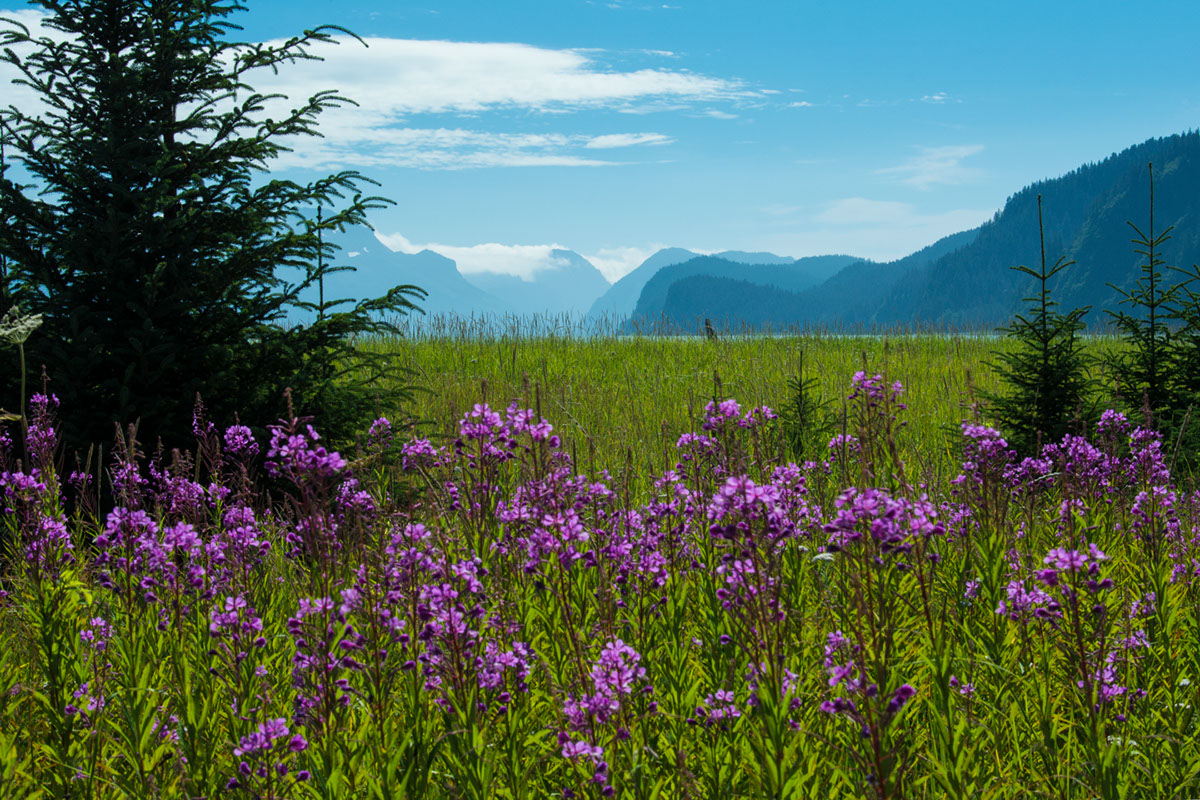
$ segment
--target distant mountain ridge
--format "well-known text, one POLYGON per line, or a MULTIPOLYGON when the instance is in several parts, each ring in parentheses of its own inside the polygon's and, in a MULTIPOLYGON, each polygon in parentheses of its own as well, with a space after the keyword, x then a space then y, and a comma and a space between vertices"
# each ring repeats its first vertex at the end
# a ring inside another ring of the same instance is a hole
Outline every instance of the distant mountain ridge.
MULTIPOLYGON (((426 315, 457 313, 467 310, 466 316, 508 313, 507 306, 497 298, 469 283, 458 270, 454 261, 427 249, 414 254, 392 251, 376 238, 374 232, 365 226, 358 226, 331 237, 331 242, 342 249, 331 263, 354 268, 332 272, 324 280, 324 296, 327 302, 340 299, 359 300, 382 296, 397 285, 415 285, 427 292, 424 300, 414 300, 426 315)), ((316 303, 321 290, 314 285, 301 295, 304 300, 316 303)))
MULTIPOLYGON (((880 323, 919 317, 945 326, 1006 324, 1032 288, 1028 277, 1008 268, 1017 264, 1036 266, 1039 256, 1036 196, 1042 195, 1048 263, 1052 264, 1061 256, 1077 262, 1062 272, 1053 286, 1056 300, 1065 308, 1092 306, 1088 319, 1093 325, 1105 321, 1104 309, 1116 309, 1121 296, 1107 284, 1127 289, 1133 285, 1144 257, 1134 251, 1131 223, 1148 232, 1150 209, 1149 163, 1154 164, 1154 217, 1156 234, 1174 227, 1160 254, 1167 265, 1189 267, 1200 259, 1200 131, 1149 140, 1097 163, 1084 165, 1062 177, 1033 184, 1013 195, 994 219, 982 226, 973 245, 941 258, 915 273, 911 280, 893 285, 874 314, 880 323)), ((1164 268, 1169 283, 1178 278, 1164 268)))
MULTIPOLYGON (((675 312, 667 309, 667 301, 670 290, 681 282, 699 278, 733 281, 757 288, 765 295, 776 293, 795 293, 819 285, 858 260, 851 256, 838 255, 818 256, 772 263, 738 263, 723 256, 700 256, 679 264, 672 264, 661 268, 645 283, 627 324, 630 329, 648 325, 652 326, 662 319, 676 317, 675 312)), ((723 316, 729 315, 726 309, 714 306, 720 310, 712 313, 702 313, 698 310, 692 315, 701 319, 714 313, 723 316)), ((710 299, 728 300, 723 295, 717 294, 710 299)), ((710 287, 719 285, 709 282, 710 287)), ((698 301, 703 295, 696 295, 698 301)))
MULTIPOLYGON (((1134 234, 1127 221, 1147 232, 1150 210, 1149 163, 1155 164, 1155 234, 1174 227, 1160 254, 1167 265, 1190 266, 1200 259, 1200 132, 1190 132, 1138 144, 1097 163, 1086 164, 1061 177, 1038 182, 1015 193, 992 219, 975 229, 948 236, 910 256, 884 264, 866 261, 850 264, 820 284, 800 290, 766 286, 748 273, 743 276, 711 269, 679 275, 665 287, 647 282, 638 306, 673 327, 694 330, 705 317, 735 326, 777 329, 804 325, 857 326, 929 325, 950 328, 992 327, 1008 324, 1032 289, 1029 277, 1009 268, 1019 264, 1036 266, 1040 257, 1036 196, 1043 196, 1047 259, 1051 265, 1061 256, 1076 261, 1053 282, 1054 299, 1065 309, 1091 306, 1088 323, 1104 323, 1104 309, 1116 309, 1121 295, 1112 286, 1128 289, 1133 285, 1144 257, 1136 253, 1130 241, 1134 234)), ((665 282, 670 274, 663 270, 655 278, 665 282)), ((1177 279, 1167 270, 1168 283, 1177 279)))
MULTIPOLYGON (((815 275, 822 279, 834 273, 841 267, 858 260, 851 256, 817 256, 798 259, 764 252, 725 251, 706 256, 680 248, 667 248, 656 252, 635 269, 621 278, 593 304, 588 313, 588 318, 593 321, 606 317, 612 320, 624 320, 627 327, 631 324, 629 319, 641 313, 641 319, 660 310, 666 287, 652 289, 652 297, 641 312, 637 311, 643 291, 649 282, 656 280, 656 286, 665 280, 658 277, 661 271, 700 258, 718 259, 724 264, 736 264, 753 266, 745 275, 754 275, 751 279, 774 285, 779 279, 791 286, 786 271, 762 271, 763 267, 788 267, 804 262, 795 275, 815 275)), ((675 279, 683 278, 684 272, 668 273, 675 279)), ((710 266, 723 270, 727 268, 710 261, 710 266)), ((808 281, 801 279, 806 285, 819 283, 819 280, 808 281)))

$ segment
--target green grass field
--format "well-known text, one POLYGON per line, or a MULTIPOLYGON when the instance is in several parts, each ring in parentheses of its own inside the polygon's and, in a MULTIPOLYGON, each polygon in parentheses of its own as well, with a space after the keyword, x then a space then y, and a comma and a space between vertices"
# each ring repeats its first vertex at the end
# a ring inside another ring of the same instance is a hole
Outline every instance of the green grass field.
MULTIPOLYGON (((1010 346, 1006 338, 985 334, 963 335, 932 333, 851 334, 815 332, 769 337, 726 335, 712 342, 701 337, 624 336, 612 333, 587 338, 568 322, 534 330, 473 328, 444 324, 408 329, 404 336, 371 343, 413 369, 412 381, 423 389, 408 412, 426 422, 428 434, 450 434, 464 412, 483 400, 500 409, 514 400, 541 410, 584 470, 631 464, 635 472, 650 474, 664 469, 664 455, 682 433, 694 429, 705 405, 717 395, 736 398, 743 407, 766 405, 779 410, 789 398, 788 381, 804 368, 804 376, 818 380, 821 397, 840 409, 855 371, 882 372, 905 385, 907 430, 900 443, 906 459, 930 485, 954 474, 958 467, 960 422, 971 417, 982 393, 1001 389, 989 362, 993 352, 1010 346)), ((1091 338, 1088 347, 1096 355, 1118 344, 1110 338, 1091 338)))

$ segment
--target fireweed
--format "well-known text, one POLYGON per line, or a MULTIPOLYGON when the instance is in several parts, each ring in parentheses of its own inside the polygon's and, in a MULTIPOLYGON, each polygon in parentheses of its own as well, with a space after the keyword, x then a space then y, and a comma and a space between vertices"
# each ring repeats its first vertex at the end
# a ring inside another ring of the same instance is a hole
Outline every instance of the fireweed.
POLYGON ((197 404, 194 452, 143 454, 134 431, 124 432, 103 475, 115 501, 101 518, 80 498, 99 489, 83 469, 61 475, 51 394, 33 397, 27 437, 0 436, 5 556, 1 602, 6 693, 0 700, 0 771, 6 786, 67 796, 378 797, 977 797, 1168 797, 1196 793, 1200 749, 1191 709, 1200 707, 1200 496, 1172 482, 1159 438, 1115 413, 1104 414, 1092 437, 1072 435, 1018 461, 999 432, 974 419, 961 428, 958 478, 922 485, 899 459, 903 386, 864 369, 851 383, 843 425, 824 462, 786 463, 774 413, 718 396, 674 442, 661 472, 638 481, 580 470, 547 421, 523 406, 472 406, 448 440, 410 438, 382 417, 345 456, 324 444, 317 420, 283 419, 261 442, 240 422, 217 428, 197 404))

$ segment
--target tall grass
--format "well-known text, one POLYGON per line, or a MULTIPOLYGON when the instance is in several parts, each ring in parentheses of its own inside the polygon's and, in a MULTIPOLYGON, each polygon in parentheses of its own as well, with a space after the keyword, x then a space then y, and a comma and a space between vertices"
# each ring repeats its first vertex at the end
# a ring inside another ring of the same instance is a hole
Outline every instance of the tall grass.
MULTIPOLYGON (((929 483, 938 482, 954 468, 960 421, 972 417, 980 392, 1000 390, 989 361, 1011 344, 989 330, 963 334, 927 329, 794 329, 772 333, 723 329, 715 341, 658 326, 649 334, 624 334, 612 320, 594 324, 566 316, 540 319, 442 317, 404 320, 401 337, 372 340, 362 346, 387 353, 413 370, 413 381, 425 390, 406 411, 425 422, 431 435, 451 435, 463 413, 479 401, 502 407, 514 399, 552 419, 566 447, 583 467, 631 465, 636 473, 663 470, 665 452, 682 431, 692 430, 703 406, 716 397, 736 397, 744 404, 779 407, 788 399, 788 379, 798 374, 803 359, 805 376, 817 379, 820 394, 840 408, 851 377, 858 371, 883 372, 905 384, 908 409, 904 456, 929 483)), ((1093 337, 1087 346, 1096 354, 1118 345, 1112 339, 1093 337)))
MULTIPOLYGON (((108 474, 119 507, 101 520, 86 503, 86 476, 60 477, 55 463, 55 399, 37 394, 24 442, 0 436, 0 564, 0 795, 5 797, 482 798, 756 798, 1062 798, 1070 800, 1191 797, 1200 789, 1200 496, 1174 485, 1159 435, 1111 412, 1086 438, 1070 436, 1023 461, 989 428, 969 423, 942 443, 945 479, 929 485, 903 452, 921 452, 920 429, 938 434, 937 396, 958 416, 953 380, 923 388, 951 373, 928 369, 929 344, 914 336, 894 343, 857 341, 842 363, 823 355, 826 369, 854 370, 857 349, 900 366, 884 375, 856 374, 835 395, 846 398, 844 432, 824 462, 781 464, 778 426, 752 401, 697 402, 696 417, 660 436, 673 439, 657 470, 608 476, 569 458, 561 414, 463 401, 452 441, 394 438, 388 422, 378 419, 353 455, 333 453, 303 420, 280 424, 263 443, 239 425, 221 432, 198 415, 196 455, 145 464, 133 442, 118 449, 108 474)), ((685 353, 702 383, 708 368, 738 361, 699 359, 738 344, 630 341, 641 377, 611 393, 653 420, 655 359, 685 353)), ((566 339, 527 345, 546 362, 547 398, 574 373, 561 352, 606 353, 566 339)), ((770 386, 744 366, 732 371, 742 387, 770 386)))

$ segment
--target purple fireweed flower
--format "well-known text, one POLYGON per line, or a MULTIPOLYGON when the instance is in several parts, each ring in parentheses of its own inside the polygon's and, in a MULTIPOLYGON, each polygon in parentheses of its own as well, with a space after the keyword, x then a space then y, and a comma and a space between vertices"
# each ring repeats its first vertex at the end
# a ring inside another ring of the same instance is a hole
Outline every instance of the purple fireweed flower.
POLYGON ((893 382, 890 387, 885 386, 883 374, 879 374, 869 377, 862 371, 857 371, 852 378, 852 391, 847 400, 852 401, 861 398, 865 400, 868 407, 872 408, 880 405, 888 401, 892 402, 893 407, 901 410, 906 407, 897 401, 903 392, 903 385, 898 381, 893 382))
POLYGON ((427 439, 415 439, 401 446, 402 462, 402 468, 406 471, 433 468, 439 465, 445 455, 444 451, 436 447, 427 439))
POLYGON ((508 407, 506 413, 510 435, 528 434, 534 442, 550 442, 556 438, 552 436, 553 426, 544 419, 539 419, 533 409, 520 409, 515 402, 508 407))
MULTIPOLYGON (((239 760, 238 775, 228 781, 226 788, 247 788, 255 797, 263 794, 254 790, 254 784, 260 781, 270 783, 288 775, 289 771, 288 761, 294 758, 295 754, 307 749, 308 743, 304 736, 298 733, 291 736, 285 718, 272 718, 258 725, 255 731, 241 738, 232 753, 239 760)), ((300 771, 294 780, 301 783, 309 778, 307 771, 300 771)))
POLYGON ((771 420, 777 419, 778 415, 766 405, 751 409, 739 420, 738 427, 746 429, 752 429, 761 427, 771 420))
POLYGON ((690 454, 694 458, 696 454, 705 454, 715 449, 717 445, 716 441, 710 437, 706 435, 694 433, 683 433, 676 442, 676 448, 685 452, 685 454, 690 454))
POLYGON ((94 617, 89 621, 88 626, 80 632, 80 637, 87 648, 91 651, 99 653, 106 651, 112 635, 112 626, 101 617, 94 617))
POLYGON ((1044 563, 1062 571, 1076 572, 1084 568, 1088 561, 1087 557, 1075 550, 1067 550, 1063 548, 1057 548, 1050 551, 1044 558, 1044 563))
POLYGON ((225 452, 228 457, 242 461, 249 461, 256 457, 259 451, 259 447, 248 427, 239 424, 228 427, 224 434, 224 440, 225 452))
POLYGON ((853 714, 857 711, 857 707, 853 701, 847 698, 841 697, 836 697, 831 700, 822 702, 819 708, 820 711, 829 714, 853 714))
POLYGON ((287 477, 299 486, 315 480, 331 480, 347 467, 347 462, 336 452, 327 451, 324 446, 313 446, 322 438, 311 425, 304 425, 304 431, 300 430, 300 419, 293 419, 288 423, 282 423, 268 427, 272 434, 266 464, 269 474, 278 477, 287 477))
MULTIPOLYGON (((573 730, 583 730, 589 728, 592 723, 603 724, 614 718, 621 711, 623 699, 632 695, 646 675, 645 667, 640 666, 641 656, 631 647, 618 638, 606 644, 590 673, 594 690, 593 694, 577 697, 569 695, 563 707, 563 712, 573 730)), ((646 686, 641 686, 642 692, 646 693, 646 686)))
POLYGON ((974 695, 976 688, 973 683, 963 683, 955 675, 951 675, 949 681, 950 687, 963 697, 969 698, 974 695))
POLYGON ((936 520, 937 509, 924 495, 914 501, 904 497, 896 498, 883 489, 870 489, 862 490, 852 487, 843 492, 834 504, 838 510, 833 520, 824 526, 824 531, 829 534, 828 548, 834 551, 845 549, 854 542, 864 539, 864 534, 874 543, 881 555, 908 553, 916 539, 942 535, 945 531, 944 526, 936 520))
POLYGON ((390 421, 385 417, 380 417, 371 424, 368 432, 367 441, 367 447, 372 450, 382 451, 387 449, 390 445, 393 437, 392 427, 390 421))
POLYGON ((1006 599, 999 602, 996 613, 1006 616, 1015 621, 1027 620, 1034 617, 1041 619, 1052 619, 1061 617, 1061 606, 1045 591, 1037 587, 1029 588, 1022 580, 1012 580, 1006 587, 1006 599))
POLYGON ((986 481, 1002 481, 1011 463, 1014 455, 1008 448, 1006 440, 994 429, 968 421, 963 421, 962 426, 964 441, 964 456, 961 474, 952 482, 957 485, 968 482, 982 486, 986 481))
POLYGON ((465 441, 482 440, 491 440, 503 429, 503 421, 499 413, 493 410, 486 404, 476 404, 473 409, 465 414, 459 425, 459 436, 465 441))
POLYGON ((1134 483, 1142 486, 1161 487, 1168 485, 1170 481, 1170 475, 1162 448, 1161 434, 1152 429, 1144 429, 1139 427, 1134 430, 1130 437, 1130 478, 1134 483))
POLYGON ((244 660, 247 648, 264 648, 267 640, 261 635, 263 624, 253 608, 249 607, 243 596, 239 595, 226 597, 223 602, 213 607, 211 612, 209 629, 211 637, 224 643, 231 653, 237 653, 237 660, 244 660))
POLYGON ((523 692, 529 690, 526 683, 530 670, 531 651, 526 643, 514 642, 510 650, 502 650, 495 640, 486 642, 484 653, 477 660, 476 665, 479 685, 482 690, 499 690, 505 685, 505 673, 512 673, 517 681, 517 689, 523 692))
POLYGON ((603 754, 603 748, 597 745, 593 745, 584 740, 569 740, 563 743, 562 752, 563 757, 570 760, 576 760, 580 758, 588 758, 594 760, 599 760, 603 754))
POLYGON ((222 519, 222 526, 217 538, 219 547, 214 547, 210 554, 213 560, 219 563, 231 560, 243 570, 251 570, 260 564, 271 547, 270 540, 260 526, 253 509, 245 505, 234 505, 226 510, 222 519))
POLYGON ((368 521, 374 518, 377 512, 376 504, 370 493, 364 489, 356 478, 350 477, 339 486, 338 492, 335 502, 338 514, 344 519, 354 517, 368 521))
POLYGON ((707 727, 719 727, 723 729, 742 716, 741 711, 736 703, 734 692, 727 690, 719 690, 714 693, 707 695, 702 706, 696 707, 696 718, 707 727))
POLYGON ((352 591, 343 593, 343 603, 339 606, 330 597, 300 598, 296 616, 288 619, 287 626, 294 643, 292 683, 296 690, 294 717, 297 723, 318 727, 340 708, 348 707, 350 700, 348 674, 363 669, 364 665, 356 658, 359 638, 353 626, 348 623, 343 609, 355 602, 356 594, 352 591))
POLYGON ((275 718, 259 725, 256 732, 241 738, 239 747, 233 749, 233 754, 239 757, 256 754, 270 749, 275 740, 288 736, 289 732, 285 718, 275 718))
POLYGON ((65 519, 61 513, 39 515, 34 530, 26 534, 24 543, 24 556, 26 563, 36 575, 43 575, 49 577, 57 576, 62 568, 74 563, 73 543, 65 519))
POLYGON ((886 707, 887 713, 896 713, 900 711, 915 694, 915 690, 910 684, 901 684, 893 693, 886 707))
POLYGON ((719 402, 709 402, 704 409, 706 417, 701 427, 707 431, 718 431, 723 429, 728 422, 737 420, 741 412, 740 406, 734 399, 730 398, 719 402))
POLYGON ((609 642, 603 649, 591 672, 592 680, 597 692, 607 695, 627 695, 632 692, 636 684, 646 676, 646 669, 640 666, 641 656, 631 647, 618 638, 609 642))
POLYGON ((53 465, 54 452, 57 442, 57 434, 53 425, 55 411, 59 404, 58 398, 52 394, 35 393, 30 399, 30 409, 28 426, 26 434, 26 447, 31 462, 43 469, 48 469, 53 465))

